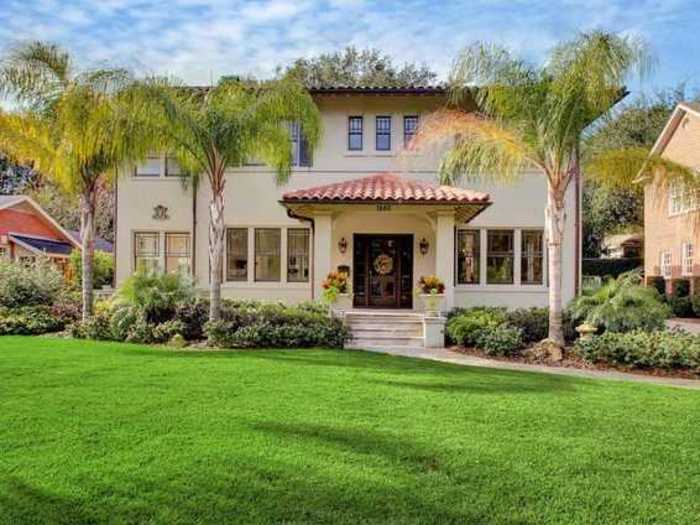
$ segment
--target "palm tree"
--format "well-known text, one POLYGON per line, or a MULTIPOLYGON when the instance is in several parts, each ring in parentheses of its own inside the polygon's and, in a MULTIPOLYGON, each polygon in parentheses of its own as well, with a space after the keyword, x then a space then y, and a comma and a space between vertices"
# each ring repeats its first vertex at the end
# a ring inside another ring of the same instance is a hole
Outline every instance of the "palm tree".
POLYGON ((135 93, 134 100, 144 103, 142 114, 148 116, 148 126, 157 125, 165 146, 180 166, 183 176, 191 180, 195 189, 203 175, 211 188, 209 219, 210 320, 216 320, 220 317, 222 261, 224 245, 224 194, 227 169, 240 166, 253 159, 263 161, 274 169, 276 180, 280 184, 289 179, 292 160, 289 126, 293 122, 299 125, 310 149, 314 147, 320 135, 320 114, 310 95, 299 82, 289 77, 277 80, 261 82, 228 78, 212 88, 195 89, 182 87, 161 79, 150 79, 142 83, 135 93))
POLYGON ((643 74, 649 66, 648 54, 642 42, 602 32, 593 32, 580 35, 572 41, 562 43, 553 50, 544 66, 537 67, 515 57, 508 51, 497 46, 478 43, 466 49, 457 60, 451 74, 451 106, 427 119, 416 141, 418 145, 457 139, 442 159, 440 177, 444 183, 452 183, 459 178, 492 182, 509 182, 522 177, 525 170, 535 170, 547 179, 547 194, 545 216, 549 277, 549 339, 561 347, 564 343, 562 324, 562 244, 565 227, 565 196, 570 185, 579 175, 579 153, 583 132, 596 120, 607 113, 625 95, 624 80, 632 72, 643 74))
POLYGON ((11 50, 0 64, 0 93, 13 98, 16 109, 10 112, 0 112, 0 149, 17 160, 33 163, 35 168, 79 200, 81 213, 82 265, 82 314, 84 321, 91 316, 93 304, 93 263, 95 228, 95 212, 99 188, 110 181, 124 163, 145 158, 151 146, 150 135, 145 128, 137 125, 135 116, 121 99, 125 89, 133 81, 128 72, 122 69, 104 69, 77 71, 69 54, 53 44, 32 42, 11 50))

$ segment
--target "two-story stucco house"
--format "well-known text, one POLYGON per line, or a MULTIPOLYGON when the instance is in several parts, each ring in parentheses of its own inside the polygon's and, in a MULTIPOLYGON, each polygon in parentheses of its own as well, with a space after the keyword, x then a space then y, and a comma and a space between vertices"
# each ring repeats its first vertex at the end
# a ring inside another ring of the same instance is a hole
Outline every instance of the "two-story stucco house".
MULTIPOLYGON (((695 252, 700 245, 700 231, 698 227, 700 216, 700 196, 695 189, 685 187, 681 184, 669 183, 658 175, 645 186, 645 277, 663 277, 666 281, 667 292, 671 293, 673 279, 689 279, 694 293, 698 292, 695 278, 700 277, 700 266, 695 252)), ((653 148, 652 153, 694 170, 700 170, 700 103, 681 103, 675 109, 653 148)))
MULTIPOLYGON (((445 308, 473 305, 545 306, 547 302, 546 241, 544 234, 545 178, 536 173, 528 174, 513 186, 460 188, 437 185, 438 154, 403 151, 424 117, 446 103, 446 92, 440 87, 388 88, 327 87, 310 90, 322 114, 323 133, 319 146, 309 155, 297 132, 292 133, 295 166, 289 184, 277 187, 271 169, 261 165, 243 166, 228 173, 225 198, 226 229, 222 296, 294 302, 321 298, 323 280, 330 271, 342 268, 351 274, 354 308, 419 309, 414 291, 419 277, 436 273, 446 284, 445 308)), ((190 272, 202 290, 208 287, 208 206, 211 191, 203 183, 195 193, 180 181, 176 164, 163 155, 152 157, 119 180, 117 193, 116 284, 122 283, 138 266, 190 272)), ((578 276, 578 185, 571 185, 567 203, 567 225, 563 254, 563 298, 568 302, 575 294, 578 276)))

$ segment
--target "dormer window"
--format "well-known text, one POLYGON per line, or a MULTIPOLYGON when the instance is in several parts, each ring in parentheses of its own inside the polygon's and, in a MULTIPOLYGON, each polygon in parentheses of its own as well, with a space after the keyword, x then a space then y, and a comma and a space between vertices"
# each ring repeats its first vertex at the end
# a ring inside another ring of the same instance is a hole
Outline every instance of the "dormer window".
POLYGON ((391 116, 376 116, 376 151, 391 151, 391 116))
POLYGON ((348 120, 348 149, 351 151, 362 151, 363 147, 363 116, 350 116, 348 120))

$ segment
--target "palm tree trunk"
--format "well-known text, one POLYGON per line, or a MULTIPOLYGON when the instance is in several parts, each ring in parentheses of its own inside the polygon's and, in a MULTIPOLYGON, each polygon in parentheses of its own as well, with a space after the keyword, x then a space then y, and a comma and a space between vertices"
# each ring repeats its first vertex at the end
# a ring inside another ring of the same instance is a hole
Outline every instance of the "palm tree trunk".
POLYGON ((81 255, 82 271, 82 320, 85 321, 92 317, 93 309, 93 269, 94 249, 95 227, 95 193, 90 190, 86 190, 80 195, 81 223, 80 227, 81 235, 82 251, 81 255))
POLYGON ((209 241, 210 281, 210 303, 209 320, 214 321, 220 319, 221 303, 221 289, 222 261, 224 241, 224 220, 223 216, 224 208, 224 202, 223 187, 220 190, 213 188, 210 204, 209 241))
POLYGON ((548 202, 545 214, 546 218, 548 249, 549 302, 549 325, 548 338, 562 348, 565 343, 563 331, 562 314, 563 307, 562 302, 562 246, 565 222, 566 218, 565 214, 564 193, 550 186, 548 190, 548 202))

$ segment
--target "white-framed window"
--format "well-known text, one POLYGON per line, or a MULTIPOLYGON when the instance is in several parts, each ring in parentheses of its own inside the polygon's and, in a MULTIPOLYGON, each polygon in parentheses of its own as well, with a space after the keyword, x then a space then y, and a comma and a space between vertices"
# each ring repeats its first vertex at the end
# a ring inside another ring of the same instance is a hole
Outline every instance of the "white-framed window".
POLYGON ((139 177, 160 177, 163 160, 162 155, 150 155, 141 163, 136 165, 134 169, 134 176, 139 177))
POLYGON ((159 270, 160 266, 160 234, 157 232, 136 232, 134 235, 134 270, 138 272, 155 272, 159 270))
POLYGON ((683 243, 681 248, 682 266, 682 272, 683 276, 693 276, 693 265, 694 247, 692 243, 683 243))
POLYGON ((544 269, 543 230, 523 230, 521 234, 521 283, 529 285, 542 285, 544 277, 544 269))
POLYGON ((248 278, 248 228, 227 228, 226 233, 226 281, 235 282, 245 282, 248 278))
POLYGON ((254 273, 255 281, 260 282, 277 282, 281 281, 281 232, 280 228, 256 228, 255 231, 254 247, 255 251, 255 266, 254 273))
POLYGON ((173 233, 165 232, 165 269, 166 273, 179 273, 183 275, 190 275, 191 271, 191 241, 189 233, 173 233))
POLYGON ((668 196, 669 200, 668 205, 668 212, 670 216, 692 212, 700 209, 700 190, 695 188, 691 188, 682 183, 674 183, 669 187, 668 196))
POLYGON ((165 176, 180 176, 182 172, 179 165, 174 157, 166 156, 165 159, 165 176))
POLYGON ((353 151, 363 151, 363 116, 350 116, 348 119, 348 150, 353 151))
POLYGON ((409 146, 412 139, 414 138, 418 128, 419 119, 419 115, 405 115, 403 121, 404 147, 409 146))
POLYGON ((376 116, 375 121, 375 132, 376 136, 375 141, 375 151, 391 151, 391 126, 392 120, 391 116, 381 115, 383 116, 376 116))
POLYGON ((481 247, 480 230, 458 230, 457 239, 457 284, 479 284, 481 275, 481 247))
POLYGON ((487 284, 514 284, 514 230, 487 230, 487 257, 486 270, 487 284))
POLYGON ((307 228, 287 228, 287 282, 308 282, 310 273, 310 230, 307 228))
POLYGON ((660 268, 662 277, 669 279, 672 277, 672 253, 669 251, 663 251, 660 255, 660 268))

